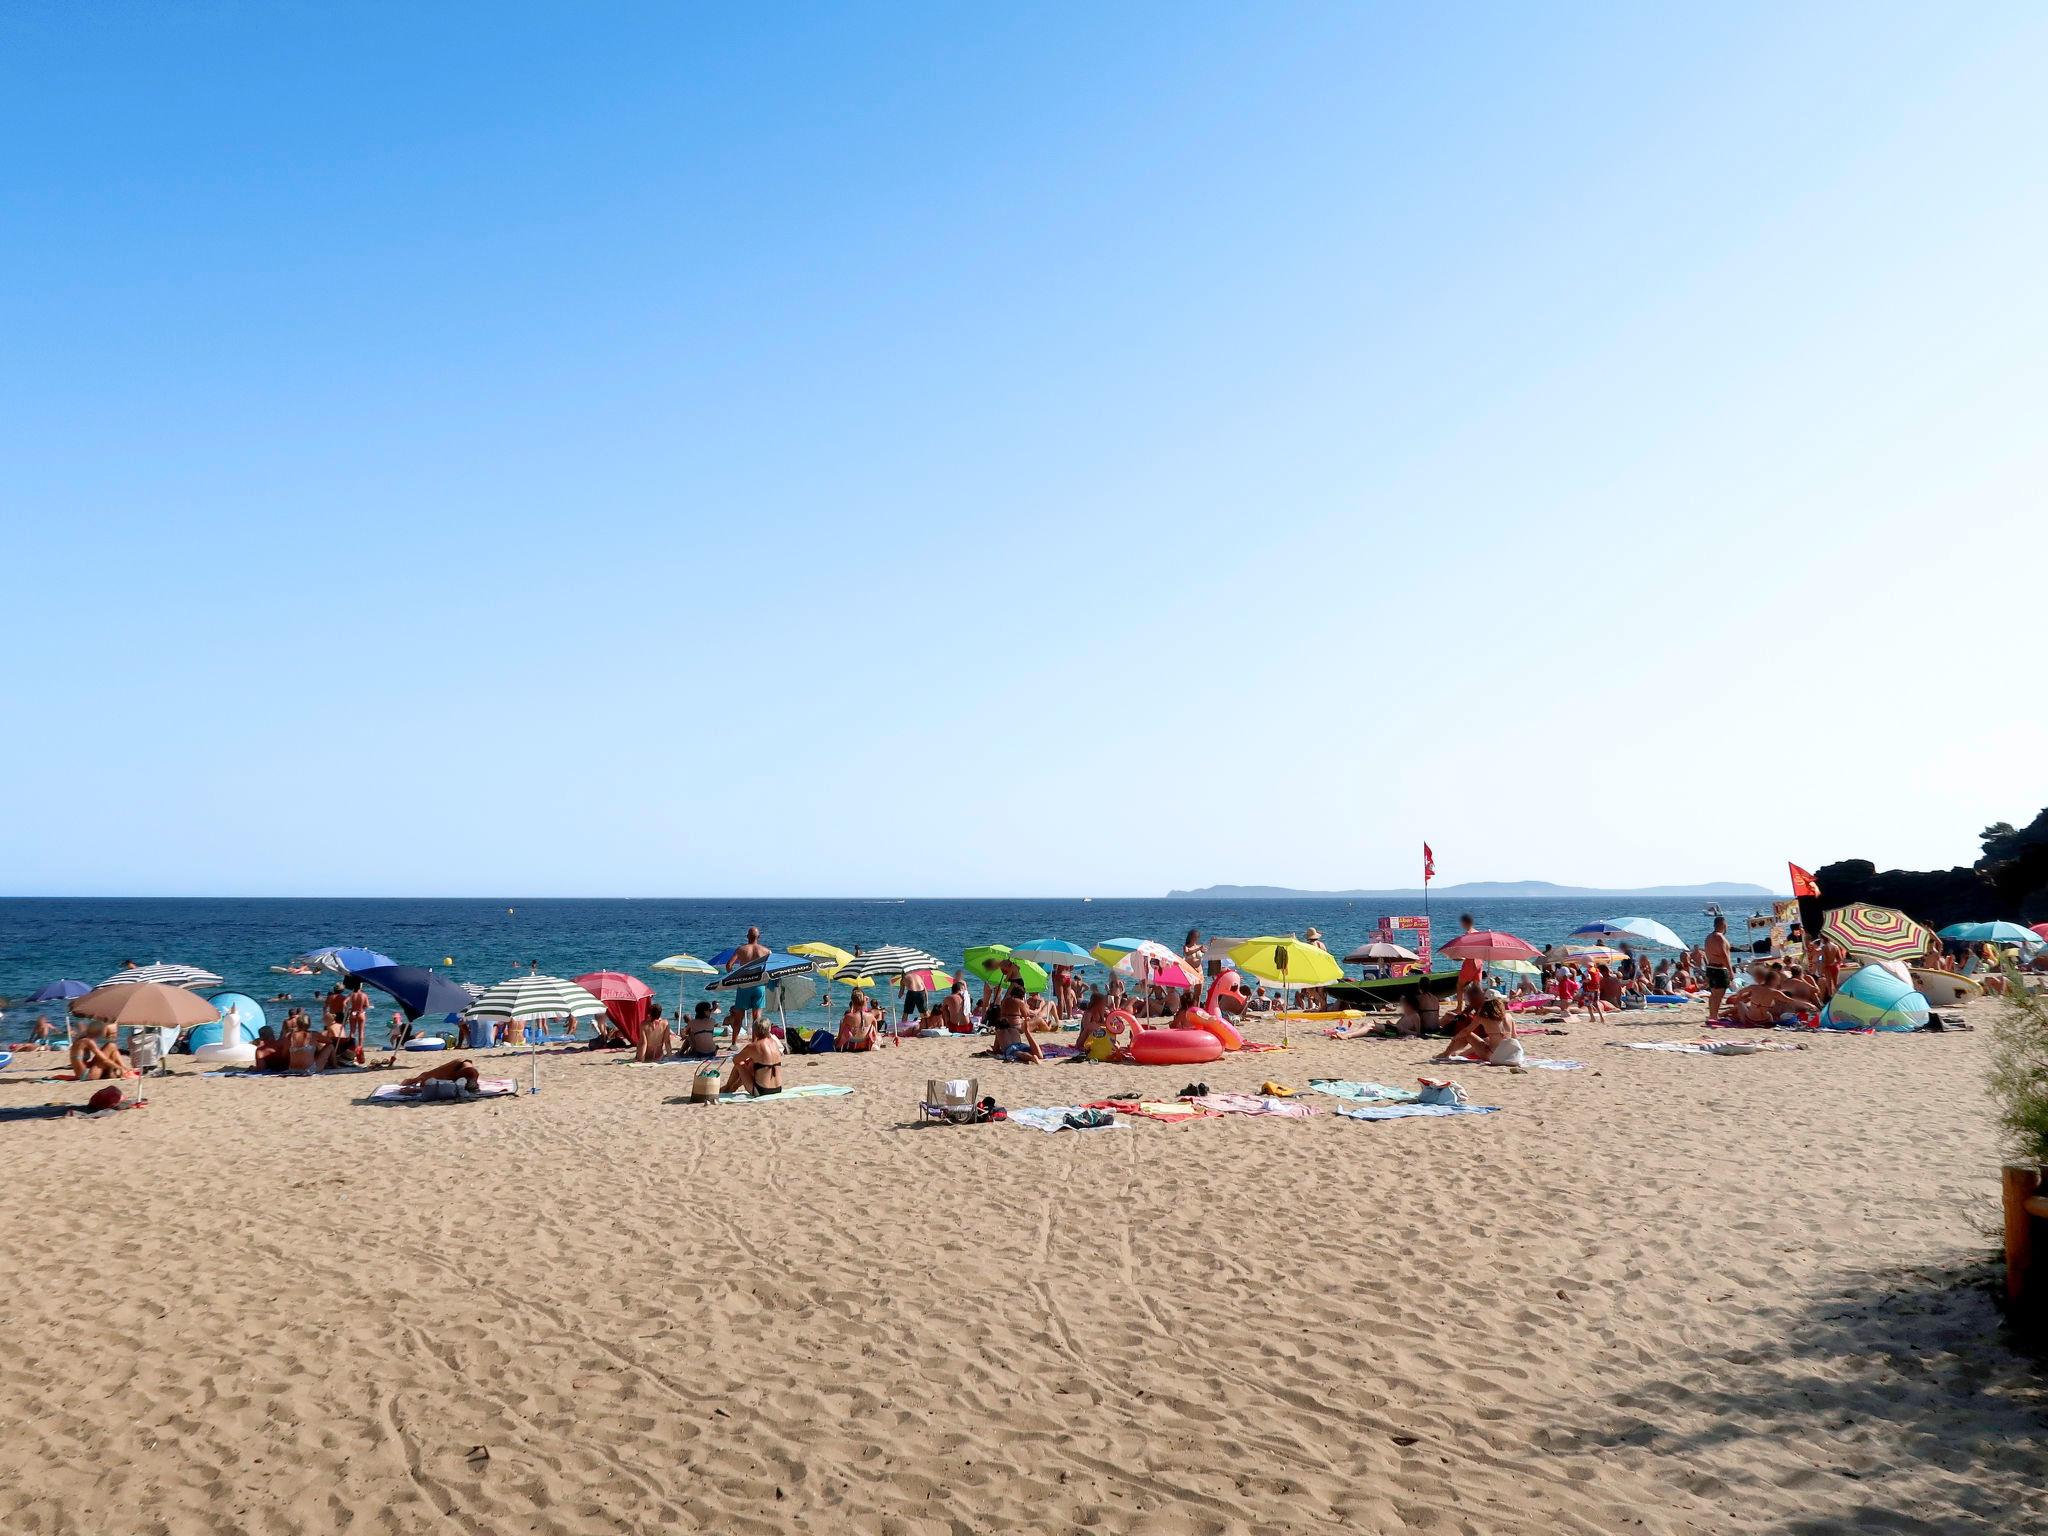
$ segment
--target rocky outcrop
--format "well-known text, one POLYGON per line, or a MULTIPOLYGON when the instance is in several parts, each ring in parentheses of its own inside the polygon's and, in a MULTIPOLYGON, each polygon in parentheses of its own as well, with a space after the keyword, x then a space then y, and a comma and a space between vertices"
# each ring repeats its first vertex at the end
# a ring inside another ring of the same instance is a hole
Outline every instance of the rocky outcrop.
POLYGON ((1980 833, 1984 853, 1975 864, 1942 871, 1877 870, 1869 860, 1848 860, 1826 865, 1814 872, 1823 894, 1819 905, 1828 909, 1859 901, 1895 908, 1934 928, 1965 921, 2001 919, 2027 924, 2048 920, 2048 809, 2044 809, 2027 827, 2016 829, 2002 822, 1980 833))

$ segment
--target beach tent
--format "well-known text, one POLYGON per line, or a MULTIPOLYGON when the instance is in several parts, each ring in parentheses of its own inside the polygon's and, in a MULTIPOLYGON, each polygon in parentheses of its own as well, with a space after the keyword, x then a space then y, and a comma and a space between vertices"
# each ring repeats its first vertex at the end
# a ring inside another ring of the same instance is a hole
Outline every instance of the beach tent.
POLYGON ((1882 965, 1866 964, 1847 977, 1820 1015, 1821 1028, 1837 1030, 1875 1030, 1883 1032, 1909 1032, 1926 1027, 1930 1011, 1925 997, 1882 965))

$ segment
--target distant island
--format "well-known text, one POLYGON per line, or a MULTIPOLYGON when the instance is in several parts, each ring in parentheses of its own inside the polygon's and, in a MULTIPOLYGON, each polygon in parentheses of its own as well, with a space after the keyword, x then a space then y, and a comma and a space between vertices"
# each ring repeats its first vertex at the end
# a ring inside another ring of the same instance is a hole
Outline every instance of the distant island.
MULTIPOLYGON (((1431 886, 1430 898, 1449 903, 1528 899, 1572 900, 1699 899, 1772 900, 1775 894, 1763 886, 1735 881, 1625 889, 1610 889, 1567 886, 1541 881, 1486 881, 1431 886)), ((1317 891, 1259 885, 1215 885, 1191 890, 1170 890, 1166 899, 1330 899, 1421 902, 1422 889, 1317 891)))

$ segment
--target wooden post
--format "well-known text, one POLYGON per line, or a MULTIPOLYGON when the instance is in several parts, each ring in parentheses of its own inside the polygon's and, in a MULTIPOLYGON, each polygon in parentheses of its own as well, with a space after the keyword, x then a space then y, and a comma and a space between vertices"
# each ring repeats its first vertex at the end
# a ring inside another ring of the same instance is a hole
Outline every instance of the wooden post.
POLYGON ((2032 1273, 2034 1259, 2033 1224, 2036 1219, 2027 1209, 2040 1187, 2040 1171, 2037 1166, 2008 1164, 2002 1169, 2002 1177, 2007 1299, 2014 1308, 2034 1309, 2041 1299, 2032 1294, 2038 1283, 2032 1273))

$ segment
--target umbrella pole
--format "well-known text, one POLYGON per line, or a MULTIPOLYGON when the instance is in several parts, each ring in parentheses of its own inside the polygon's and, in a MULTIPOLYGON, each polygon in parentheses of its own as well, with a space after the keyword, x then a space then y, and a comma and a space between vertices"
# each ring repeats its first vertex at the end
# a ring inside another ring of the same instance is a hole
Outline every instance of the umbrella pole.
POLYGON ((537 1041, 529 1034, 530 1069, 529 1078, 529 1096, 537 1094, 537 1041))

